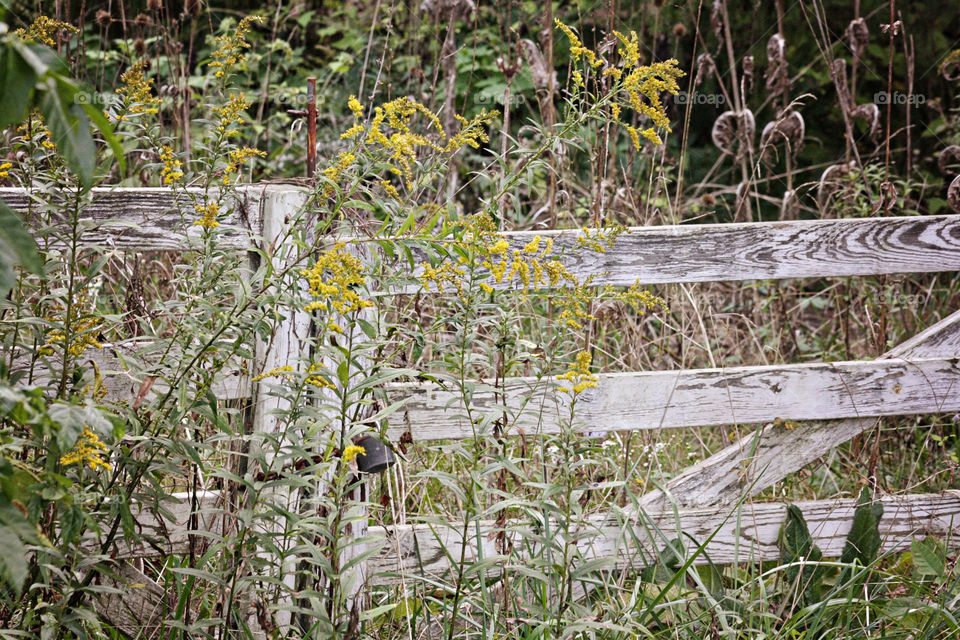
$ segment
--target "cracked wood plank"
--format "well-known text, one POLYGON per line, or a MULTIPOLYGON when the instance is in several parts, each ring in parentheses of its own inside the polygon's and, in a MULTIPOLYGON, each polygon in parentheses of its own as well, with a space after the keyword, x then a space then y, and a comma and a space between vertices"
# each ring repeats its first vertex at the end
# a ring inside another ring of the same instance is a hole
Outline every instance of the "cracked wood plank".
MULTIPOLYGON (((757 503, 663 512, 642 512, 634 518, 623 512, 595 516, 578 531, 578 563, 600 558, 609 558, 612 565, 604 568, 641 568, 653 561, 669 540, 683 532, 690 551, 693 540, 702 545, 712 533, 716 534, 693 564, 726 564, 780 560, 776 543, 786 512, 786 503, 757 503)), ((386 536, 388 543, 382 551, 368 560, 371 584, 380 585, 429 580, 450 580, 455 576, 463 542, 460 527, 422 524, 370 529, 372 533, 386 536)), ((960 545, 960 498, 956 495, 927 494, 882 497, 884 513, 879 525, 883 553, 908 549, 911 541, 931 535, 945 539, 954 549, 960 545)), ((856 500, 846 499, 798 502, 814 540, 827 558, 840 556, 851 526, 856 500)), ((498 559, 494 540, 497 529, 494 523, 487 521, 469 527, 465 555, 467 566, 483 558, 488 558, 490 574, 496 574, 513 566, 530 566, 529 550, 498 559)), ((511 522, 503 529, 518 549, 536 549, 541 542, 529 523, 511 522)))
MULTIPOLYGON (((918 358, 910 361, 890 358, 884 360, 741 367, 737 368, 600 374, 597 388, 585 390, 577 401, 576 430, 594 432, 732 424, 766 423, 779 417, 785 420, 818 420, 932 413, 960 410, 960 368, 956 358, 918 358)), ((556 392, 554 379, 514 378, 507 381, 506 401, 500 402, 489 384, 479 384, 472 394, 471 414, 466 412, 459 392, 447 391, 432 383, 389 386, 387 394, 391 401, 407 398, 405 410, 394 415, 389 432, 391 439, 400 437, 409 422, 414 440, 461 439, 492 431, 493 423, 506 409, 511 421, 503 433, 558 433, 569 412, 565 394, 556 392)))
MULTIPOLYGON (((665 484, 664 490, 656 489, 644 495, 639 504, 649 510, 664 510, 675 504, 681 507, 693 507, 736 502, 742 495, 755 495, 875 425, 875 420, 854 418, 852 419, 805 422, 791 430, 784 425, 767 424, 757 433, 749 434, 724 449, 691 467, 665 484)), ((885 353, 883 358, 960 357, 960 310, 885 353)), ((960 389, 953 389, 951 395, 960 395, 960 389)))
MULTIPOLYGON (((82 242, 116 249, 138 251, 195 249, 202 246, 202 229, 192 224, 198 217, 193 206, 204 201, 205 192, 201 189, 143 188, 116 188, 103 187, 92 189, 84 198, 90 198, 83 206, 81 218, 83 226, 82 242)), ((217 230, 218 242, 222 247, 243 250, 249 249, 253 243, 251 236, 260 232, 259 210, 256 201, 264 187, 260 185, 249 185, 235 190, 240 200, 233 202, 231 195, 221 209, 224 215, 217 230)), ((43 199, 56 203, 51 206, 21 188, 0 188, 0 198, 13 209, 23 213, 28 220, 38 220, 48 216, 51 224, 66 225, 72 195, 43 192, 43 199)), ((220 195, 215 192, 211 192, 212 200, 220 195)))

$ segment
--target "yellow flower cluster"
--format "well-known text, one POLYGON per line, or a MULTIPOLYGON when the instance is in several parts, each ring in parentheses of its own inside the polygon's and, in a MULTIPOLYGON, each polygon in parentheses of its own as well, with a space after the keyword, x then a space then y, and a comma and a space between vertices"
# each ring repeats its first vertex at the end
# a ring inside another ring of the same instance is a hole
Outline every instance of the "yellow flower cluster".
MULTIPOLYGON (((645 138, 654 144, 662 144, 662 140, 656 129, 661 128, 671 132, 668 116, 660 99, 662 91, 676 95, 679 91, 677 79, 684 76, 684 72, 677 68, 678 60, 672 59, 647 65, 640 64, 639 37, 632 30, 629 37, 616 31, 612 32, 620 43, 618 52, 622 60, 621 66, 612 66, 585 46, 569 27, 556 20, 557 27, 565 33, 569 41, 572 61, 576 64, 583 56, 592 69, 604 65, 601 77, 611 77, 616 83, 610 93, 614 100, 623 95, 626 103, 637 113, 649 119, 653 126, 641 130, 630 125, 624 124, 633 146, 638 150, 642 149, 641 138, 645 138)), ((621 114, 621 105, 615 102, 609 107, 613 121, 619 121, 621 114)), ((573 85, 585 87, 583 75, 575 70, 571 75, 573 85)))
POLYGON ((620 235, 626 232, 627 228, 619 223, 605 227, 592 230, 586 226, 581 229, 581 234, 577 238, 577 242, 578 246, 600 253, 606 253, 606 250, 612 247, 620 235))
POLYGON ((367 455, 364 447, 356 445, 348 445, 345 449, 342 455, 343 460, 347 462, 351 461, 359 455, 367 455))
POLYGON ((160 99, 152 94, 153 79, 145 77, 144 72, 148 63, 144 60, 140 60, 123 74, 121 76, 122 86, 117 89, 117 93, 126 96, 129 104, 129 114, 158 114, 158 107, 152 106, 161 103, 160 99))
POLYGON ((219 226, 217 219, 220 212, 218 203, 210 201, 205 204, 201 204, 195 205, 195 210, 203 216, 200 219, 194 222, 194 226, 200 226, 206 229, 211 229, 219 226))
POLYGON ((221 106, 216 106, 211 109, 219 118, 220 122, 217 128, 217 131, 227 136, 239 135, 237 130, 230 130, 230 125, 242 122, 242 114, 250 105, 242 94, 230 94, 227 101, 221 106))
POLYGON ((289 365, 278 367, 262 373, 252 378, 251 381, 256 382, 269 377, 276 377, 289 376, 293 375, 293 367, 289 365))
POLYGON ((171 147, 167 145, 162 145, 160 152, 160 159, 164 165, 161 171, 161 179, 163 185, 169 185, 174 183, 182 178, 184 174, 181 170, 181 163, 176 157, 171 147))
POLYGON ((78 29, 72 25, 41 15, 35 19, 33 23, 26 30, 22 29, 18 29, 13 33, 24 40, 28 40, 38 42, 46 45, 50 47, 56 47, 55 36, 62 32, 67 32, 75 34, 79 33, 78 29))
POLYGON ((323 197, 328 198, 333 195, 336 189, 335 185, 339 182, 342 175, 356 160, 355 154, 347 152, 343 152, 338 155, 336 162, 322 171, 323 175, 329 182, 324 186, 323 197))
POLYGON ((617 291, 614 287, 607 287, 606 292, 612 298, 621 301, 625 303, 641 315, 645 315, 647 311, 654 310, 668 311, 668 307, 665 300, 660 297, 654 295, 648 290, 640 289, 639 278, 635 283, 625 290, 621 291, 617 291))
POLYGON ((94 472, 99 468, 110 470, 111 466, 104 458, 104 454, 108 453, 109 449, 89 427, 85 427, 73 449, 60 458, 60 463, 65 466, 76 464, 87 464, 94 472))
POLYGON ((575 362, 571 364, 567 372, 557 376, 557 380, 564 381, 570 384, 570 386, 560 386, 559 390, 564 393, 570 393, 575 396, 589 388, 594 388, 598 387, 598 376, 590 372, 590 368, 592 357, 588 351, 582 351, 577 354, 575 362))
POLYGON ((484 110, 470 121, 460 116, 455 116, 461 126, 460 130, 448 139, 439 118, 422 104, 407 97, 398 98, 375 108, 373 118, 367 128, 360 122, 364 111, 363 105, 351 95, 347 105, 354 117, 354 124, 341 135, 341 139, 352 139, 366 133, 364 140, 366 144, 381 147, 389 153, 390 161, 395 164, 391 168, 392 172, 403 177, 412 189, 413 177, 413 167, 416 163, 418 150, 425 148, 444 153, 452 153, 465 146, 476 148, 489 140, 484 128, 499 114, 484 110), (436 141, 411 129, 413 117, 418 114, 425 118, 436 141))
POLYGON ((247 16, 242 19, 233 33, 215 37, 214 42, 216 48, 211 55, 213 59, 209 66, 217 69, 215 76, 221 78, 230 72, 236 65, 245 60, 245 49, 249 48, 250 44, 246 39, 254 23, 263 22, 264 18, 260 16, 247 16))
POLYGON ((310 293, 316 298, 305 307, 306 311, 317 310, 334 311, 341 314, 346 314, 372 306, 374 302, 361 298, 353 289, 364 285, 363 265, 359 259, 347 251, 344 242, 337 242, 332 250, 324 252, 312 267, 301 272, 308 280, 310 293))
POLYGON ((14 166, 9 161, 4 163, 0 164, 0 178, 9 178, 9 170, 14 166))
POLYGON ((229 162, 224 170, 223 184, 228 185, 233 182, 233 174, 237 173, 240 165, 244 163, 251 158, 255 157, 266 158, 266 152, 248 147, 241 148, 232 150, 228 154, 229 162))
POLYGON ((305 383, 322 388, 336 389, 336 386, 320 373, 326 369, 323 365, 315 363, 311 365, 308 371, 308 376, 305 383))
MULTIPOLYGON (((71 330, 71 340, 66 350, 71 356, 79 357, 90 347, 102 350, 103 346, 96 337, 97 330, 102 324, 102 320, 94 315, 89 315, 77 317, 79 309, 83 309, 90 304, 87 296, 81 293, 72 307, 71 313, 74 317, 71 330)), ((49 345, 64 345, 66 338, 65 332, 60 329, 53 329, 48 335, 47 341, 49 345)), ((45 318, 50 322, 60 322, 64 321, 52 315, 45 318)), ((51 311, 55 314, 63 310, 63 306, 55 305, 51 311)))

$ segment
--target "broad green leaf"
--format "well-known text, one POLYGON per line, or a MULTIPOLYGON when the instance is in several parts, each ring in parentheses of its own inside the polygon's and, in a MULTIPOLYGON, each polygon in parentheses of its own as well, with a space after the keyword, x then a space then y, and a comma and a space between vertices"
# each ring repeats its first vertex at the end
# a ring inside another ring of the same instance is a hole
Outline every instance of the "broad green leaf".
POLYGON ((38 78, 32 69, 22 58, 17 50, 12 47, 5 47, 0 53, 0 128, 4 128, 22 121, 26 118, 29 112, 31 94, 38 78))
POLYGON ((864 566, 870 565, 877 557, 881 543, 879 531, 879 522, 883 512, 883 503, 873 501, 868 489, 864 487, 858 499, 850 532, 840 559, 844 563, 850 563, 857 559, 864 566))
POLYGON ((7 583, 19 597, 28 574, 27 551, 20 539, 11 529, 4 525, 0 525, 0 547, 3 551, 0 555, 0 580, 7 583))
POLYGON ((0 228, 3 232, 0 236, 0 296, 5 297, 6 293, 16 282, 15 266, 19 266, 24 269, 35 273, 41 271, 43 266, 33 237, 24 226, 21 217, 0 200, 0 228))
POLYGON ((946 553, 944 547, 938 540, 929 537, 923 540, 914 540, 911 544, 911 551, 913 562, 918 573, 925 576, 934 576, 938 577, 943 576, 946 571, 946 553))
POLYGON ((817 564, 822 558, 822 552, 814 543, 802 511, 794 505, 788 505, 786 519, 780 533, 778 544, 783 562, 790 564, 785 571, 788 588, 802 594, 802 601, 807 605, 821 601, 821 578, 823 571, 817 564), (799 566, 795 563, 812 563, 799 566))
POLYGON ((76 174, 81 184, 87 189, 92 185, 96 156, 96 149, 90 129, 90 124, 82 105, 72 103, 74 93, 67 89, 68 86, 54 78, 49 78, 42 83, 43 90, 40 96, 38 106, 44 118, 45 124, 51 132, 54 143, 67 164, 76 174))

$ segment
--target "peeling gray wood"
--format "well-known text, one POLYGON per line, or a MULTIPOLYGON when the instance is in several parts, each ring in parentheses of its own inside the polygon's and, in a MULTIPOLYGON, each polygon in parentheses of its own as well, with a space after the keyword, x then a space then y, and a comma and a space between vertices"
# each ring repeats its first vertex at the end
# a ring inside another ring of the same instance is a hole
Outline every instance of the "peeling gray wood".
MULTIPOLYGON (((780 560, 776 543, 786 512, 786 503, 758 503, 733 506, 681 510, 678 517, 672 512, 643 512, 637 517, 613 514, 596 516, 581 527, 577 564, 599 558, 610 558, 616 568, 641 568, 648 565, 665 545, 682 531, 690 551, 716 533, 694 564, 726 564, 780 560)), ((482 558, 493 559, 488 569, 493 575, 513 566, 530 566, 530 552, 518 552, 497 562, 495 535, 498 530, 492 522, 482 522, 479 529, 470 525, 468 539, 464 544, 460 528, 431 525, 408 525, 384 528, 371 528, 370 533, 387 536, 388 545, 367 561, 373 584, 415 583, 423 578, 451 580, 457 569, 451 558, 458 560, 465 544, 465 561, 468 565, 482 558)), ((947 540, 954 549, 960 546, 960 499, 952 495, 931 494, 883 497, 884 513, 879 526, 883 553, 908 549, 911 540, 934 536, 947 540)), ((803 513, 815 542, 827 558, 840 556, 852 523, 855 500, 824 501, 795 502, 803 513)), ((516 549, 536 548, 537 539, 529 524, 512 522, 503 529, 516 549)))
MULTIPOLYGON (((875 420, 854 419, 805 422, 792 429, 782 424, 767 424, 757 433, 749 434, 717 453, 689 468, 666 483, 663 490, 657 489, 646 494, 641 501, 642 507, 652 510, 666 510, 673 504, 683 507, 690 507, 732 503, 742 496, 755 495, 877 424, 875 420)), ((960 310, 890 350, 883 358, 960 357, 960 310)), ((960 395, 960 389, 954 388, 950 395, 960 395)))
POLYGON ((114 577, 101 579, 101 586, 118 591, 113 593, 104 593, 94 600, 95 609, 100 616, 129 637, 153 640, 163 637, 164 629, 164 620, 173 616, 177 603, 175 594, 169 593, 158 583, 127 562, 120 562, 114 577))
MULTIPOLYGON (((958 271, 960 267, 960 215, 882 218, 638 227, 630 228, 609 247, 602 253, 583 246, 578 240, 583 234, 578 230, 508 232, 502 235, 509 241, 512 249, 521 249, 536 236, 554 241, 554 251, 550 258, 557 258, 582 281, 593 275, 593 285, 629 286, 638 282, 645 285, 676 283, 732 281, 958 271)), ((394 288, 390 293, 415 293, 419 286, 394 288)), ((422 261, 426 254, 415 252, 416 259, 422 261)), ((507 288, 490 282, 496 288, 507 288)))
MULTIPOLYGON (((960 410, 960 368, 956 358, 923 358, 909 361, 899 359, 651 372, 600 374, 597 388, 585 390, 578 399, 575 429, 592 432, 772 422, 776 417, 785 420, 817 420, 947 412, 960 410)), ((473 438, 476 433, 492 433, 493 421, 504 412, 489 384, 480 386, 473 392, 470 419, 462 404, 461 393, 446 391, 432 384, 396 385, 387 389, 391 401, 408 398, 405 408, 414 440, 473 438)), ((505 406, 512 420, 503 433, 558 433, 569 412, 565 405, 566 395, 552 390, 557 384, 552 379, 516 378, 507 381, 505 406)), ((392 416, 390 438, 398 438, 406 429, 404 411, 392 416)))
MULTIPOLYGON (((193 207, 204 202, 203 189, 143 188, 94 188, 89 195, 90 201, 84 204, 81 216, 84 229, 82 239, 84 243, 125 250, 143 251, 158 250, 183 250, 202 246, 202 229, 192 224, 200 217, 193 207)), ((251 248, 251 235, 259 235, 260 223, 256 208, 249 203, 264 188, 261 184, 236 188, 237 200, 228 197, 220 207, 225 216, 216 230, 217 240, 221 247, 243 250, 251 248)), ((0 188, 0 198, 16 211, 22 212, 31 223, 38 224, 47 215, 53 225, 64 225, 68 220, 69 210, 56 204, 41 212, 46 205, 20 188, 0 188)), ((44 191, 42 201, 68 203, 72 196, 44 191)), ((218 199, 219 193, 211 190, 210 199, 218 199)))

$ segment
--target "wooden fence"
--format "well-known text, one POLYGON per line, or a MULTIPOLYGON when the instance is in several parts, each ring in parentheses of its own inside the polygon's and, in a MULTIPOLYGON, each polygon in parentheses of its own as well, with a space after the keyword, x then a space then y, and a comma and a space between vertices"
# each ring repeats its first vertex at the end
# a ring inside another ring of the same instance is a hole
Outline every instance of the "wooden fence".
MULTIPOLYGON (((784 503, 741 503, 871 427, 879 416, 960 412, 960 312, 956 312, 875 360, 692 370, 601 374, 598 387, 584 392, 579 417, 589 432, 757 423, 765 425, 642 497, 638 511, 598 517, 594 524, 600 533, 583 555, 613 558, 619 567, 643 567, 673 532, 681 530, 696 540, 714 534, 703 557, 715 563, 778 560, 777 535, 785 515, 784 503)), ((596 285, 656 284, 960 271, 960 215, 633 228, 624 233, 605 254, 577 249, 577 231, 520 232, 505 234, 517 249, 536 235, 553 237, 567 268, 580 279, 592 276, 596 285)), ((187 248, 194 230, 181 224, 176 194, 167 189, 115 189, 98 191, 84 215, 98 223, 87 235, 106 246, 127 250, 179 250, 187 248)), ((456 530, 462 523, 445 528, 410 525, 368 529, 388 543, 359 568, 365 586, 397 584, 450 571, 463 546, 466 561, 497 556, 494 537, 480 534, 465 542, 456 530)), ((880 530, 884 551, 902 550, 916 537, 942 536, 955 546, 960 539, 960 493, 886 496, 880 530)), ((138 517, 147 544, 118 543, 112 553, 121 560, 186 552, 192 521, 209 528, 230 515, 218 493, 206 493, 169 504, 166 518, 145 505, 138 517)), ((222 227, 221 241, 241 252, 258 237, 268 248, 304 203, 303 191, 289 185, 255 185, 243 188, 222 227)), ((408 399, 409 424, 414 441, 472 438, 476 427, 461 415, 458 396, 428 383, 389 386, 388 395, 408 399)), ((146 586, 102 601, 101 613, 126 630, 157 628, 166 590, 131 564, 123 564, 120 577, 146 586)), ((851 522, 853 500, 799 502, 815 541, 827 557, 839 555, 851 522)), ((293 364, 310 319, 304 312, 289 312, 271 341, 259 350, 254 372, 293 364)), ((252 397, 256 430, 271 431, 281 400, 263 393, 246 376, 233 376, 214 389, 220 398, 252 397)), ((557 432, 556 404, 548 403, 532 380, 517 378, 507 383, 507 406, 540 401, 544 410, 539 432, 557 432)), ((113 394, 136 394, 141 379, 118 375, 110 387, 113 394)), ((30 198, 22 191, 0 188, 0 197, 17 209, 27 210, 30 198)), ((475 408, 494 405, 493 390, 473 396, 475 408)), ((391 440, 408 429, 405 423, 389 426, 391 440)), ((105 361, 102 370, 118 369, 105 361)))

